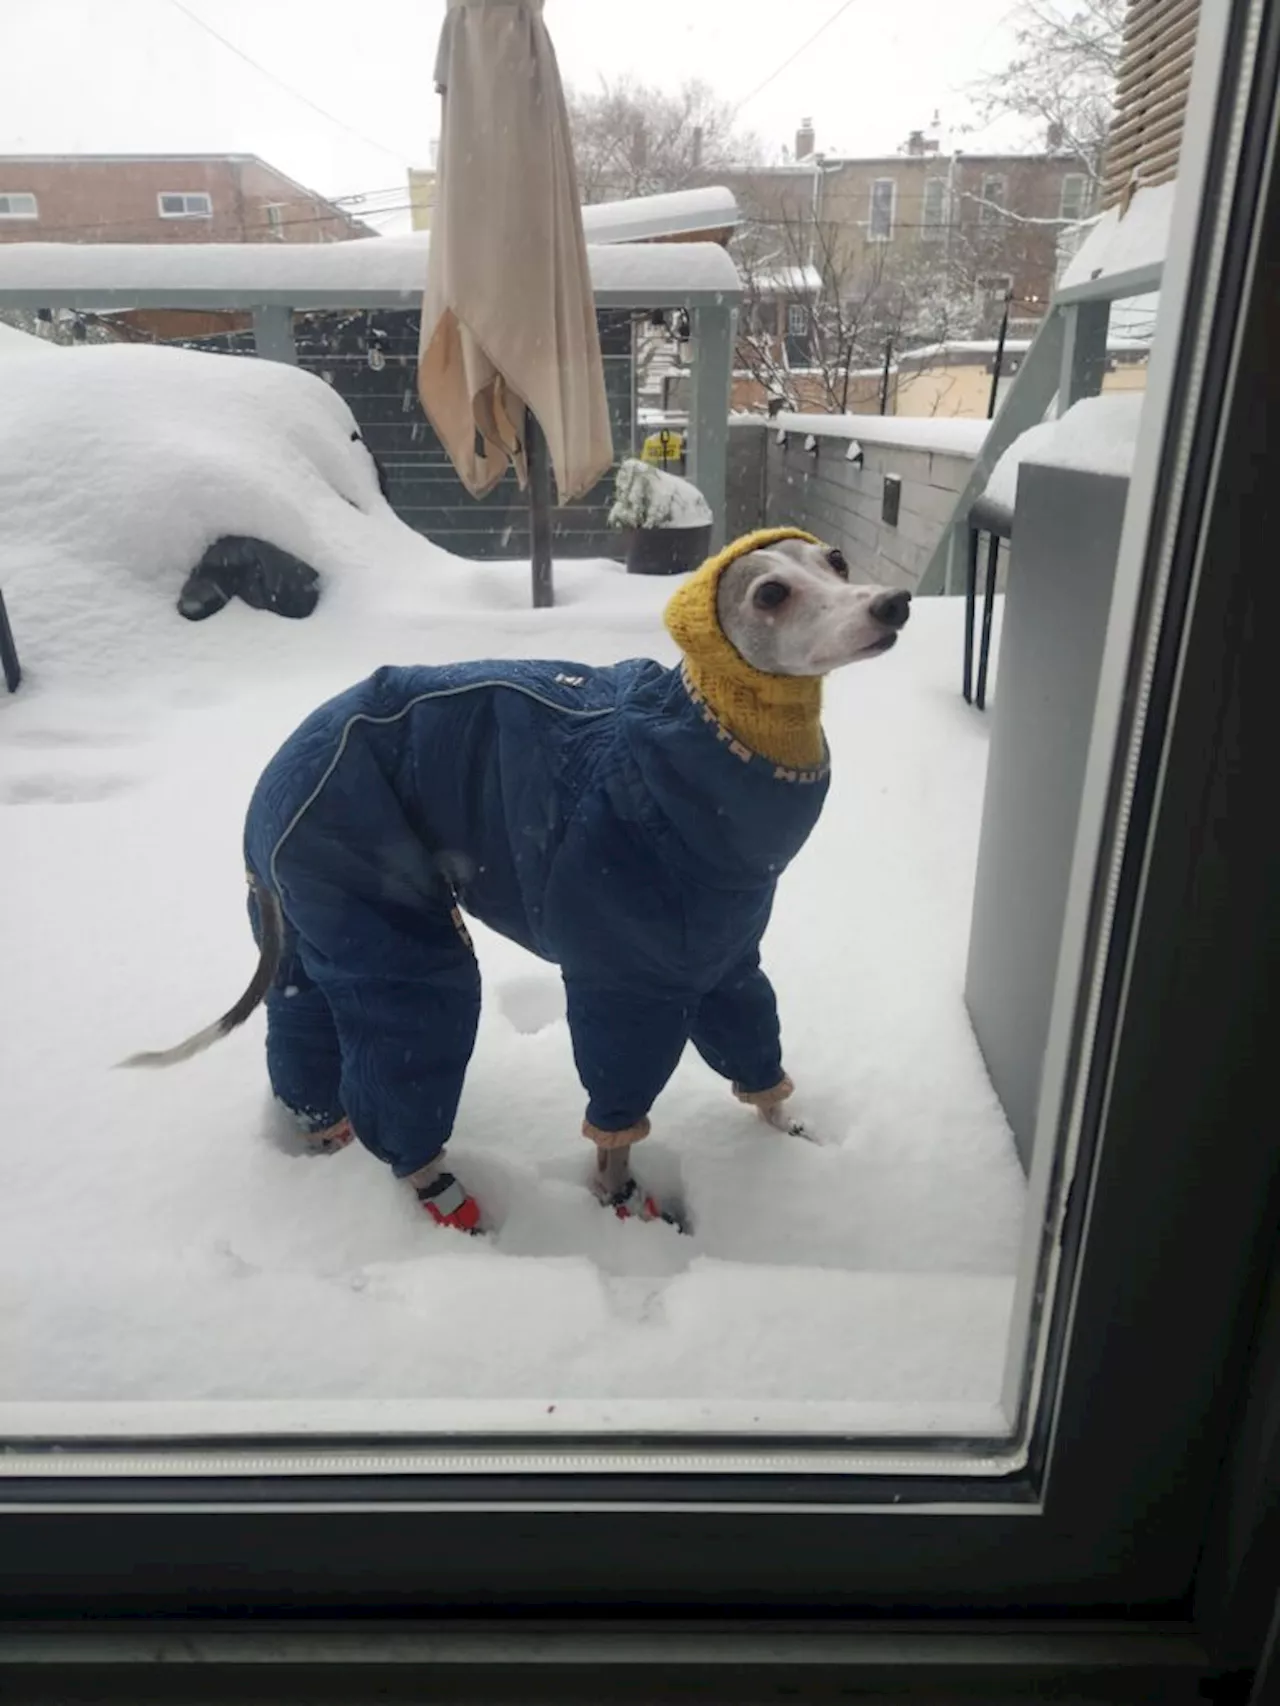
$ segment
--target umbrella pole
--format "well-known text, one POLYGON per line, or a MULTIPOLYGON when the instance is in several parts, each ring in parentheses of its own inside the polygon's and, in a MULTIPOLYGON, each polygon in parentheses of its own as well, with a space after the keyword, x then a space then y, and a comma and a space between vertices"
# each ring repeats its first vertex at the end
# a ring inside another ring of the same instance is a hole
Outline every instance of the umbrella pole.
POLYGON ((533 608, 547 608, 554 604, 552 573, 551 476, 549 455, 545 436, 532 411, 525 409, 525 450, 528 476, 533 608))

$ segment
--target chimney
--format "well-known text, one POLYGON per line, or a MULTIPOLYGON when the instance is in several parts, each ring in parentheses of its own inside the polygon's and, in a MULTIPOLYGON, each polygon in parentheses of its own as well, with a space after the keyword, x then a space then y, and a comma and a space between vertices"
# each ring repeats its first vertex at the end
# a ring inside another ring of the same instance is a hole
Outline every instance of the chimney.
POLYGON ((702 164, 704 130, 701 125, 693 127, 691 142, 691 164, 694 169, 700 168, 702 164))
POLYGON ((795 135, 795 158, 797 162, 804 160, 812 156, 814 150, 816 138, 812 118, 802 118, 800 126, 795 135))

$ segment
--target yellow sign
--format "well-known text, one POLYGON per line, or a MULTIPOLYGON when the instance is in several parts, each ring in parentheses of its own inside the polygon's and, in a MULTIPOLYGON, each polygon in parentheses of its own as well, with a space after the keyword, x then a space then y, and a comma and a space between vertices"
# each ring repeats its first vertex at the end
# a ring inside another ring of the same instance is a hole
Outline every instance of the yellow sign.
POLYGON ((644 441, 641 452, 641 460, 647 463, 661 465, 682 460, 684 453, 684 436, 681 432, 665 428, 647 436, 644 441))

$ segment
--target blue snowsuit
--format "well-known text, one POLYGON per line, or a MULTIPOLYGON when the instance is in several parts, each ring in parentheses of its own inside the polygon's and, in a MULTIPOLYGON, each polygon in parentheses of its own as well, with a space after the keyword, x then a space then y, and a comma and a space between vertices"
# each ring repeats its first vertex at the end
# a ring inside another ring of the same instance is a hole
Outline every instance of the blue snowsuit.
POLYGON ((744 1093, 769 1090, 783 1078, 776 1002, 758 955, 778 876, 808 837, 826 797, 827 770, 792 772, 739 746, 689 692, 679 671, 640 659, 606 668, 523 660, 381 670, 313 712, 268 764, 249 807, 244 850, 251 875, 279 897, 285 921, 285 954, 268 1002, 268 1067, 275 1093, 315 1130, 348 1116, 359 1139, 403 1177, 431 1160, 449 1138, 475 1036, 480 998, 478 967, 455 904, 562 970, 576 1064, 588 1095, 587 1121, 604 1132, 620 1132, 643 1120, 691 1039, 705 1060, 744 1093))

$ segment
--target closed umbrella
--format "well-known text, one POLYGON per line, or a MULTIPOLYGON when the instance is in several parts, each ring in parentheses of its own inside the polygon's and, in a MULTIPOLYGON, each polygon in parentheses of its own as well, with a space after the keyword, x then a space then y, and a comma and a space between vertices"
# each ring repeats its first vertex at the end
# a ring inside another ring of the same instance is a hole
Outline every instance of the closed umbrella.
POLYGON ((424 408, 468 491, 482 498, 512 465, 530 496, 534 604, 551 604, 550 472, 554 472, 557 500, 564 505, 590 488, 612 464, 612 448, 600 348, 563 89, 539 0, 449 0, 435 68, 443 111, 419 354, 419 389, 424 408))

